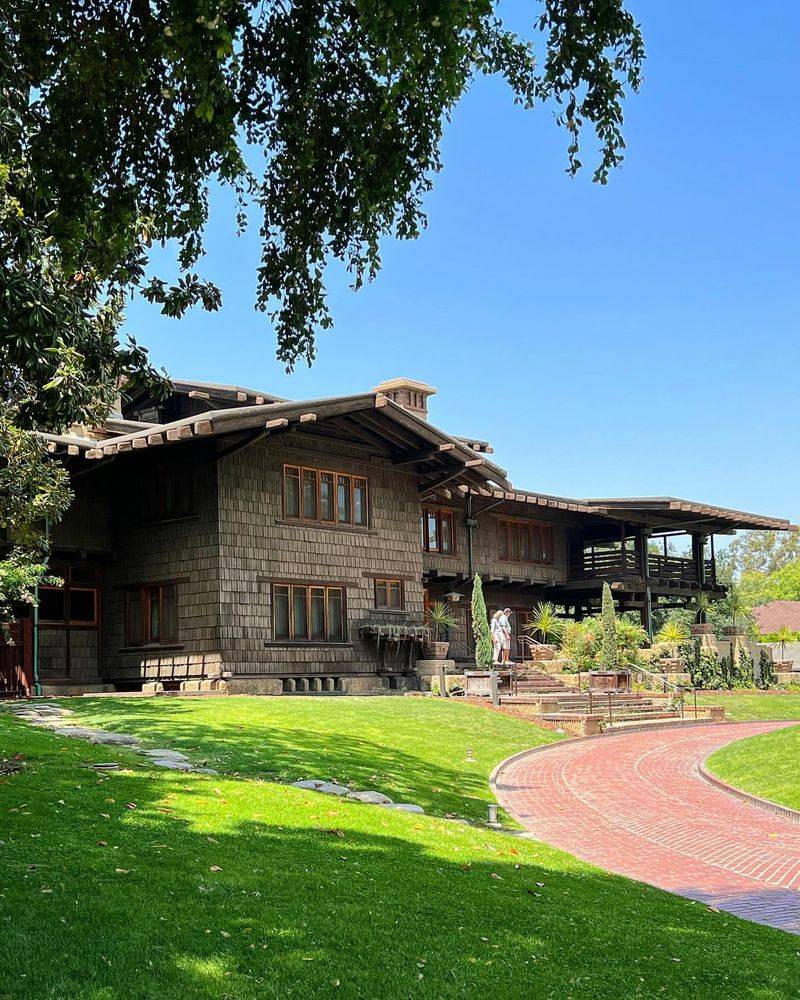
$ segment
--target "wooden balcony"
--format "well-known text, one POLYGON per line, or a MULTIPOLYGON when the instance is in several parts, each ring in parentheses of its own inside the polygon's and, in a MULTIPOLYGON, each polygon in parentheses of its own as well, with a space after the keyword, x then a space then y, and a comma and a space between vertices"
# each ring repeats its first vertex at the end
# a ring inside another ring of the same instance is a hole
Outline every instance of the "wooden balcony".
MULTIPOLYGON (((575 580, 616 579, 632 578, 642 579, 642 573, 638 554, 631 550, 588 549, 570 561, 570 579, 575 580)), ((669 581, 677 584, 690 586, 699 584, 697 569, 694 559, 654 554, 648 554, 648 579, 669 581)), ((705 581, 707 585, 716 585, 715 560, 705 559, 705 581)))

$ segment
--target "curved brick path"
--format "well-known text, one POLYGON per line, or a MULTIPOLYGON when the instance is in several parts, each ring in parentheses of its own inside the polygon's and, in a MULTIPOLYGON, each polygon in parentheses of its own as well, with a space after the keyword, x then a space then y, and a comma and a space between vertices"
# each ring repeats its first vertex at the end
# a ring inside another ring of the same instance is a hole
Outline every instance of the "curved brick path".
POLYGON ((800 823, 771 813, 712 786, 698 775, 698 766, 712 751, 733 741, 797 723, 755 722, 726 725, 622 732, 602 738, 561 743, 510 762, 496 775, 496 792, 501 803, 537 838, 608 870, 661 887, 758 922, 800 933, 800 823))

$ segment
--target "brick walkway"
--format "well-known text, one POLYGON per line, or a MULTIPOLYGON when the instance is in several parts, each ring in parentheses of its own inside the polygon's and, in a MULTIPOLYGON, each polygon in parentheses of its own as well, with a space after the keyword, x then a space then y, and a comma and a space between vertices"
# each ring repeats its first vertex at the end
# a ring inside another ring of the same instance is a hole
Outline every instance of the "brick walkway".
POLYGON ((711 786, 698 775, 698 766, 712 751, 733 741, 777 729, 794 723, 756 722, 741 724, 623 732, 602 738, 560 744, 509 763, 497 776, 497 794, 501 803, 537 838, 605 869, 637 879, 760 923, 800 933, 800 823, 775 815, 711 786))

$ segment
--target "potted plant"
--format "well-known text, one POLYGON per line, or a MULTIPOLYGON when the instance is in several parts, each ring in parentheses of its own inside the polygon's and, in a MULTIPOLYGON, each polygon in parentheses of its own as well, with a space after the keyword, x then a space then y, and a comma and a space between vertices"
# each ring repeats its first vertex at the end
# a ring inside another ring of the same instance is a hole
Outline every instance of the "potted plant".
POLYGON ((723 634, 731 636, 744 635, 746 630, 740 621, 747 618, 750 609, 741 592, 738 588, 732 586, 723 602, 723 607, 731 624, 723 627, 723 634))
POLYGON ((684 623, 678 620, 667 620, 656 635, 654 640, 658 643, 666 645, 670 654, 673 659, 677 657, 678 653, 678 647, 690 639, 691 633, 684 623))
POLYGON ((449 649, 448 631, 457 627, 458 621, 457 617, 444 602, 435 602, 426 609, 425 623, 429 630, 429 636, 424 643, 425 654, 429 659, 446 660, 449 649))
POLYGON ((541 602, 532 611, 524 629, 534 635, 538 634, 541 638, 542 642, 546 644, 551 640, 557 641, 564 633, 564 622, 557 614, 555 605, 550 602, 541 602))
POLYGON ((694 596, 693 601, 695 613, 695 622, 690 625, 690 633, 695 636, 713 634, 713 626, 707 620, 707 616, 711 603, 709 595, 705 592, 700 592, 694 596))
POLYGON ((798 634, 785 625, 779 628, 772 636, 772 641, 781 647, 781 661, 784 665, 786 661, 786 645, 796 640, 798 634))

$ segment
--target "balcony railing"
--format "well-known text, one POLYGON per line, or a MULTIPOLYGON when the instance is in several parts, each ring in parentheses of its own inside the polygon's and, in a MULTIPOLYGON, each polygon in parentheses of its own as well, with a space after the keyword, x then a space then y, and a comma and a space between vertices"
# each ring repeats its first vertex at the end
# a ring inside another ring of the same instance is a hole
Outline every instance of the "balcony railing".
MULTIPOLYGON (((642 577, 638 554, 629 550, 587 549, 571 562, 571 579, 597 579, 621 577, 642 577)), ((689 584, 698 584, 697 568, 693 559, 650 553, 648 557, 649 577, 689 584)), ((705 583, 715 583, 715 561, 708 558, 705 562, 705 583)))

